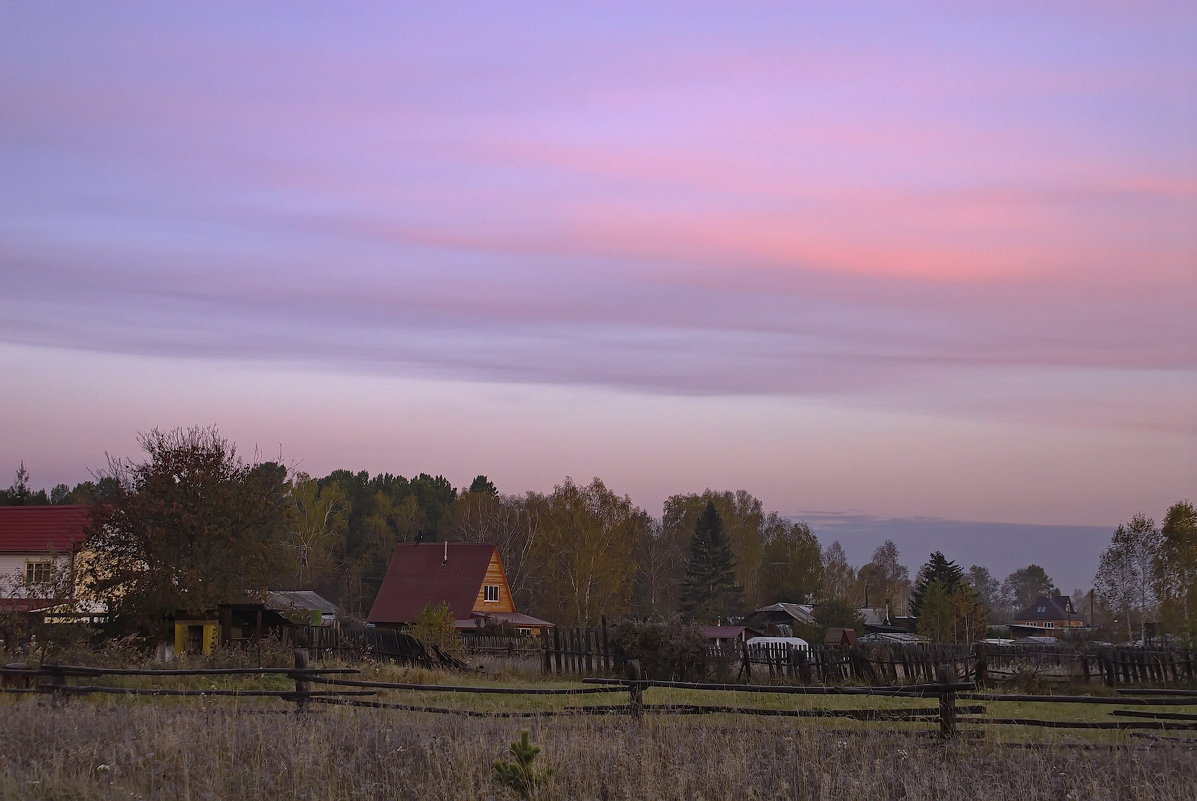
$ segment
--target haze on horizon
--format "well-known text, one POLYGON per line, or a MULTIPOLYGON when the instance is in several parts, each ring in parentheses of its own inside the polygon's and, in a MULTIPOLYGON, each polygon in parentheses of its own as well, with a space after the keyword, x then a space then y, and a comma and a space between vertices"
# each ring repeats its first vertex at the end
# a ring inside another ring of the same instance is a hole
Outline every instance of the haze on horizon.
POLYGON ((138 430, 212 423, 242 446, 320 476, 334 469, 443 474, 459 487, 481 472, 513 494, 595 476, 656 515, 670 493, 745 488, 782 513, 1113 528, 1140 510, 1155 517, 1197 487, 1197 14, 1194 4, 800 3, 236 4, 7 2, 0 7, 0 403, 0 471, 24 461, 38 487, 81 481, 110 454, 133 455, 138 430))

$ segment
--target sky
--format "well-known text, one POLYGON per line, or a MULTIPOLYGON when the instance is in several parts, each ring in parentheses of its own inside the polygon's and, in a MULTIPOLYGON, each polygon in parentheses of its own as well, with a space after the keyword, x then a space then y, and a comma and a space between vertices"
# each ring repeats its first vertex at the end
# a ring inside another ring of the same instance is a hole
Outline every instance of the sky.
POLYGON ((991 553, 1017 567, 1029 545, 1047 569, 1088 582, 1064 541, 1091 542, 1092 565, 1117 523, 1197 494, 1197 5, 1188 2, 480 3, 9 2, 0 4, 0 469, 24 462, 36 487, 85 480, 111 455, 136 456, 138 431, 213 424, 242 448, 318 476, 336 469, 441 474, 460 487, 481 472, 510 494, 596 477, 656 515, 671 493, 745 488, 771 509, 842 531, 844 521, 875 521, 874 531, 943 531, 943 550, 964 565, 991 553))

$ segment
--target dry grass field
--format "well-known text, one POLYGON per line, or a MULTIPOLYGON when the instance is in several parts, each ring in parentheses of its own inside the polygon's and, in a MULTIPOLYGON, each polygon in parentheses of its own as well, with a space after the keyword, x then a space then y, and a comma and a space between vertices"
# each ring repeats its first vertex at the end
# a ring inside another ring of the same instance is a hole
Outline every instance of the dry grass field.
POLYGON ((537 719, 484 719, 322 706, 301 716, 283 711, 283 704, 217 699, 76 699, 58 705, 43 696, 7 697, 0 708, 0 797, 7 799, 330 799, 446 799, 476 801, 513 797, 494 782, 491 767, 524 728, 543 750, 538 763, 555 771, 537 797, 547 799, 822 799, 874 801, 893 798, 1010 801, 1037 799, 1197 799, 1197 753, 1190 745, 1128 738, 1119 744, 1084 742, 1064 734, 1034 746, 963 741, 945 745, 904 728, 841 728, 821 722, 717 716, 695 718, 651 716, 639 724, 623 716, 537 719))

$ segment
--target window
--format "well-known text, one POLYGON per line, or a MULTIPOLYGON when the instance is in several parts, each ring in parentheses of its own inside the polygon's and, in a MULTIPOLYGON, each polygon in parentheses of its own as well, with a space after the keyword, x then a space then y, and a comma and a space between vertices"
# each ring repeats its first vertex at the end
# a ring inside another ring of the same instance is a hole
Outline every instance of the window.
POLYGON ((499 602, 499 585, 484 585, 484 602, 499 602))
POLYGON ((1050 621, 1047 621, 1042 624, 1046 628, 1054 628, 1054 622, 1050 621))
POLYGON ((51 580, 52 564, 50 561, 27 561, 25 569, 25 582, 30 585, 47 583, 51 580))
POLYGON ((1037 613, 1045 613, 1046 611, 1046 606, 1041 606, 1037 607, 1037 613))

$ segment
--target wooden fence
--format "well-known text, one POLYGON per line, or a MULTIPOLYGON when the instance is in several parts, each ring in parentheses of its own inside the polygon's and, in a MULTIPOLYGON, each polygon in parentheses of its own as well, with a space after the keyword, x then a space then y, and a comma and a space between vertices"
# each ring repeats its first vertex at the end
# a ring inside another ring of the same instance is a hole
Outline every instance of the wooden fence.
POLYGON ((467 669, 467 665, 433 645, 427 647, 410 634, 394 629, 366 627, 352 629, 327 627, 299 627, 282 630, 282 644, 290 648, 307 649, 314 659, 337 658, 349 661, 359 661, 366 658, 383 659, 429 668, 467 669))
MULTIPOLYGON (((1109 686, 1147 685, 1163 687, 1197 687, 1197 654, 1187 649, 1095 646, 899 643, 875 643, 847 646, 817 644, 801 650, 781 643, 749 647, 741 643, 712 645, 709 651, 712 672, 731 673, 742 682, 764 677, 775 681, 828 684, 906 684, 934 682, 939 664, 951 664, 960 675, 985 685, 1007 681, 1087 683, 1099 682, 1109 686)), ((542 669, 545 674, 582 675, 622 670, 623 656, 612 644, 605 627, 558 627, 542 638, 542 669)))
POLYGON ((132 669, 62 665, 48 662, 37 667, 5 666, 2 693, 45 693, 60 704, 75 695, 102 694, 165 696, 274 698, 292 704, 295 712, 305 712, 314 704, 351 706, 419 713, 452 714, 475 717, 549 717, 595 715, 627 715, 639 719, 648 714, 684 715, 725 714, 804 718, 836 718, 883 723, 929 723, 937 736, 952 739, 964 729, 978 735, 981 727, 1009 725, 1090 730, 1128 730, 1172 732, 1197 732, 1197 713, 1155 710, 1150 707, 1197 707, 1197 692, 1178 690, 1121 689, 1116 696, 1081 696, 1004 694, 979 691, 975 682, 958 680, 953 666, 946 663, 938 665, 934 682, 896 686, 811 686, 703 683, 643 679, 636 659, 626 662, 626 678, 583 677, 579 687, 477 687, 370 681, 349 678, 358 671, 351 668, 311 668, 306 649, 296 649, 293 668, 188 669, 180 670, 132 669), (936 704, 898 707, 769 708, 700 703, 648 703, 647 692, 658 689, 699 691, 781 695, 835 695, 933 700, 936 704), (423 693, 488 694, 577 697, 581 696, 626 695, 626 703, 595 703, 551 709, 477 710, 366 698, 386 691, 412 694, 423 693), (145 676, 161 681, 174 676, 286 676, 296 682, 293 690, 233 689, 179 689, 68 683, 68 679, 94 681, 105 676, 145 676), (1110 720, 1090 721, 991 716, 983 704, 958 702, 1027 702, 1130 706, 1136 709, 1113 709, 1110 720))

